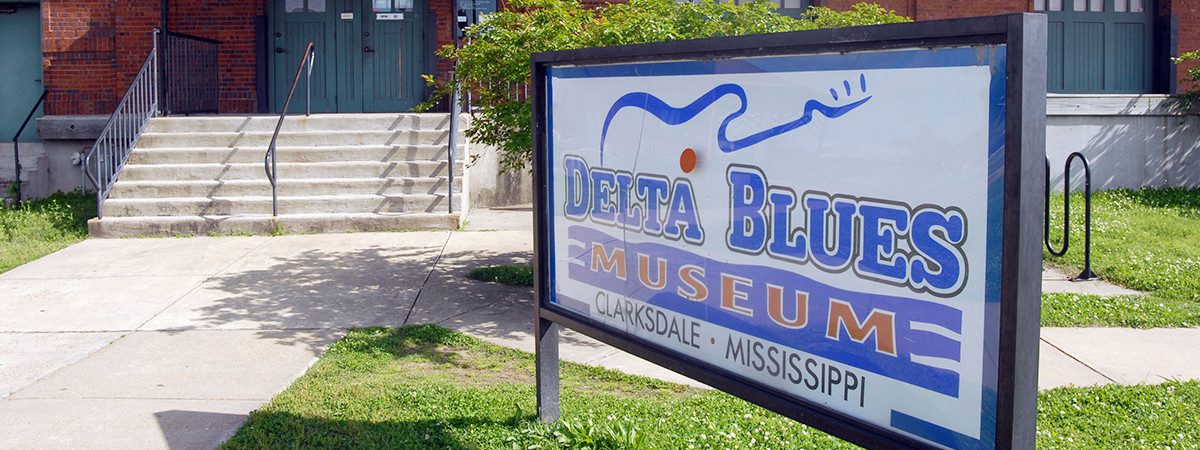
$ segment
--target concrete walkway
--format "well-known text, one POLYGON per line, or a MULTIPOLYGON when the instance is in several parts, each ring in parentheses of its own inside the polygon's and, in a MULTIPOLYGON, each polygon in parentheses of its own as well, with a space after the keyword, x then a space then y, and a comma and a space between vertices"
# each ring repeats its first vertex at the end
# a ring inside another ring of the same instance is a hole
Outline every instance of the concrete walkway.
MULTIPOLYGON (((477 282, 462 276, 480 265, 526 263, 533 257, 529 208, 473 212, 467 231, 163 239, 89 240, 0 275, 0 425, 0 448, 61 447, 114 448, 212 448, 232 435, 248 414, 298 378, 348 327, 434 323, 507 346, 532 351, 532 290, 477 282)), ((1154 383, 1169 379, 1200 379, 1200 358, 1186 357, 1200 339, 1200 329, 1158 329, 1154 330, 1045 328, 1042 333, 1040 386, 1154 383)), ((691 381, 568 330, 561 351, 564 359, 687 383, 691 381)))

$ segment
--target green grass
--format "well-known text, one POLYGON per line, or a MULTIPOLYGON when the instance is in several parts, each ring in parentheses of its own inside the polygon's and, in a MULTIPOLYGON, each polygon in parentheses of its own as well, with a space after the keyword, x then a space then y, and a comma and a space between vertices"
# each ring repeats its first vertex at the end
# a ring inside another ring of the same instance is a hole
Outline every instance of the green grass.
MULTIPOLYGON (((431 449, 680 448, 855 448, 832 437, 718 391, 698 389, 565 362, 562 366, 562 421, 546 425, 536 420, 533 355, 499 347, 433 325, 352 330, 300 379, 257 411, 223 448, 427 448, 431 449)), ((1061 388, 1040 393, 1038 448, 1196 448, 1200 438, 1200 384, 1174 382, 1159 386, 1061 388)))
POLYGON ((1200 449, 1200 381, 1174 382, 1156 386, 1124 386, 1114 385, 1086 388, 1060 388, 1043 392, 1039 395, 1037 444, 1039 448, 1066 448, 1089 449, 1103 448, 1152 449, 1200 449))
POLYGON ((27 202, 18 208, 0 207, 0 273, 2 273, 83 240, 87 237, 87 220, 96 216, 95 198, 77 191, 67 194, 57 193, 45 199, 27 202))
MULTIPOLYGON (((1146 297, 1121 297, 1108 299, 1092 296, 1056 294, 1043 296, 1043 326, 1187 327, 1200 325, 1200 189, 1167 188, 1162 189, 1117 190, 1094 193, 1093 198, 1092 227, 1092 269, 1106 280, 1125 287, 1148 292, 1146 297)), ((1071 249, 1063 258, 1044 253, 1047 263, 1073 274, 1082 270, 1084 260, 1083 243, 1084 203, 1082 194, 1072 194, 1071 249)), ((1062 194, 1051 197, 1051 240, 1058 249, 1062 244, 1062 194)))
POLYGON ((533 356, 428 325, 389 329, 374 328, 354 330, 331 347, 306 375, 253 414, 224 448, 308 448, 312 447, 367 448, 493 449, 528 448, 587 448, 591 440, 596 448, 636 448, 639 441, 653 448, 854 448, 834 438, 717 391, 698 389, 576 364, 563 363, 561 389, 563 420, 554 426, 540 424, 536 419, 533 356))
POLYGON ((474 269, 466 277, 480 281, 495 282, 515 286, 533 286, 533 274, 531 266, 522 265, 514 266, 507 265, 503 266, 491 266, 474 269))

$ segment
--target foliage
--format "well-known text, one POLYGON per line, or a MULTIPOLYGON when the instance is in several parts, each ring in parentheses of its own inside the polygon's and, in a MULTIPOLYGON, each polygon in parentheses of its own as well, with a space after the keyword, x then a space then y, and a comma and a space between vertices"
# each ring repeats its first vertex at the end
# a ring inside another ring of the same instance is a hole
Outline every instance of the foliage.
MULTIPOLYGON (((1092 270, 1107 280, 1128 288, 1147 292, 1148 296, 1140 298, 1099 298, 1069 295, 1045 296, 1043 325, 1087 326, 1092 325, 1143 327, 1166 326, 1195 326, 1200 324, 1200 189, 1174 188, 1156 189, 1144 188, 1136 190, 1114 190, 1095 193, 1092 200, 1092 270)), ((1067 268, 1066 273, 1078 273, 1083 267, 1084 200, 1081 193, 1071 195, 1072 208, 1070 249, 1062 258, 1043 253, 1048 264, 1067 268)), ((1050 239, 1058 249, 1062 244, 1062 195, 1053 195, 1051 199, 1050 239)))
POLYGON ((1178 57, 1173 59, 1174 64, 1189 64, 1192 66, 1187 69, 1188 78, 1184 81, 1189 83, 1190 87, 1187 91, 1179 95, 1182 101, 1184 111, 1189 110, 1198 97, 1200 99, 1200 64, 1195 64, 1196 61, 1200 61, 1200 50, 1183 53, 1178 57))
MULTIPOLYGON (((456 61, 455 76, 437 91, 444 96, 455 89, 472 91, 472 124, 466 134, 476 142, 498 148, 503 170, 518 170, 527 166, 531 158, 531 102, 518 87, 528 84, 530 74, 530 55, 536 52, 789 31, 909 21, 877 5, 860 3, 845 13, 815 6, 797 19, 774 13, 775 4, 761 0, 738 5, 710 0, 679 2, 672 0, 632 0, 595 9, 584 8, 577 0, 513 0, 508 10, 487 15, 487 19, 467 30, 466 44, 457 49, 449 45, 438 50, 438 55, 456 61)), ((435 83, 433 76, 426 76, 427 82, 435 83)))
POLYGON ((87 220, 96 216, 96 205, 94 197, 76 191, 71 193, 57 193, 45 199, 28 201, 15 208, 0 208, 0 273, 2 273, 80 241, 87 237, 87 220))
POLYGON ((494 282, 514 286, 533 286, 533 276, 532 267, 528 266, 489 266, 475 269, 468 273, 467 277, 476 280, 490 282, 494 282))

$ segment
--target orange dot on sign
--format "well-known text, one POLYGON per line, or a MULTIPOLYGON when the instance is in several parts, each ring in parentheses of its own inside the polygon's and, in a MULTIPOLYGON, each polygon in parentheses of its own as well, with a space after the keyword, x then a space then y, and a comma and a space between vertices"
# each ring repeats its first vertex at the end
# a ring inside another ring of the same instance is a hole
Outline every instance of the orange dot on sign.
POLYGON ((682 152, 680 159, 680 166, 684 173, 689 173, 694 170, 697 162, 697 156, 695 152, 692 148, 687 148, 682 152))
POLYGON ((715 338, 710 338, 710 343, 714 344, 715 346, 715 338))

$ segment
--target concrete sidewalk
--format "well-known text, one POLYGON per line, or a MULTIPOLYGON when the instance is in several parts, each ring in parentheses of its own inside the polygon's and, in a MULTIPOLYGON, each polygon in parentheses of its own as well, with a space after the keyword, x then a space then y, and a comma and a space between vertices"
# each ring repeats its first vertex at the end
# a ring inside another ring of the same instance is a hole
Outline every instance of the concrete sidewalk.
MULTIPOLYGON (((251 411, 285 388, 317 359, 326 346, 351 327, 434 323, 503 345, 532 352, 532 290, 467 280, 463 275, 481 265, 527 263, 532 258, 531 212, 526 208, 472 212, 467 231, 163 239, 89 240, 0 275, 0 423, 4 424, 0 447, 177 448, 212 448, 232 435, 251 411)), ((1200 330, 1063 329, 1042 329, 1040 386, 1153 383, 1169 379, 1200 379, 1200 358, 1182 358, 1200 338, 1200 330)), ((692 384, 689 380, 568 330, 560 353, 564 359, 692 384)))

